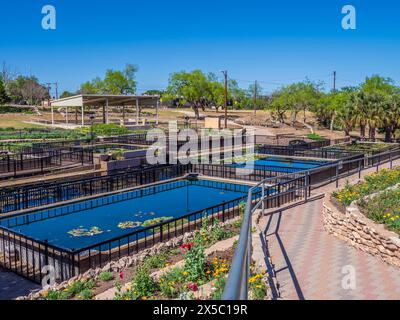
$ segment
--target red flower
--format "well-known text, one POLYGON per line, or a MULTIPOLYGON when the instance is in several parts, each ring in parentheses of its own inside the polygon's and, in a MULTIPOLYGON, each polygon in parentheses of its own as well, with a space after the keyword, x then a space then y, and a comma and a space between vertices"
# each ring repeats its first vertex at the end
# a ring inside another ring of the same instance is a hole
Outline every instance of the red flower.
POLYGON ((119 274, 120 281, 121 280, 123 280, 124 276, 124 272, 121 271, 119 274))
POLYGON ((189 243, 186 243, 180 246, 180 248, 184 250, 185 249, 189 250, 194 246, 193 242, 189 243))
POLYGON ((188 285, 188 289, 189 289, 195 292, 198 291, 198 285, 195 283, 189 283, 188 285))

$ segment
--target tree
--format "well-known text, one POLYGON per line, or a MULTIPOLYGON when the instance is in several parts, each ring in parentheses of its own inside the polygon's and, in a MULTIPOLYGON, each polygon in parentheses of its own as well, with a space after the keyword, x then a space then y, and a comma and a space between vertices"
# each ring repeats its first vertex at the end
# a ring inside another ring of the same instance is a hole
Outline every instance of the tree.
POLYGON ((205 109, 206 106, 213 100, 217 100, 217 96, 214 95, 215 91, 214 84, 215 76, 212 74, 206 75, 200 70, 195 70, 191 72, 176 72, 171 75, 169 81, 165 96, 166 100, 176 100, 180 106, 188 104, 193 108, 196 118, 199 118, 199 108, 205 109))
POLYGON ((114 94, 118 95, 123 94, 134 94, 136 90, 137 83, 135 79, 135 75, 139 67, 128 63, 122 71, 109 69, 106 72, 104 79, 97 77, 90 81, 83 83, 80 88, 79 92, 89 94, 114 94))
POLYGON ((65 91, 61 94, 60 98, 64 98, 68 97, 73 96, 76 94, 69 91, 65 91))
POLYGON ((283 121, 284 111, 285 113, 288 109, 291 113, 291 124, 293 127, 297 119, 298 114, 302 111, 303 113, 303 123, 309 127, 312 131, 311 127, 307 125, 306 120, 306 112, 314 108, 317 104, 318 100, 321 96, 321 84, 311 82, 307 80, 306 81, 292 84, 281 88, 276 93, 272 95, 272 105, 276 112, 279 112, 281 121, 283 121))
POLYGON ((11 99, 14 103, 21 104, 29 104, 31 105, 38 104, 42 101, 49 98, 49 94, 48 89, 44 86, 39 84, 37 78, 33 76, 25 77, 27 76, 18 76, 16 79, 9 82, 7 88, 11 99))
POLYGON ((10 101, 10 99, 7 94, 4 83, 2 77, 0 77, 0 105, 4 105, 6 103, 10 101))

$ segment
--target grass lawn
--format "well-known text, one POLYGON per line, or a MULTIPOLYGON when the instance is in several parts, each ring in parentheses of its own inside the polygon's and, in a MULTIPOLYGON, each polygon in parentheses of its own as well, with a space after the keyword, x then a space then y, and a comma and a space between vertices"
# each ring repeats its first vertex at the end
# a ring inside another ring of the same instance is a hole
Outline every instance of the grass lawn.
POLYGON ((44 126, 42 126, 23 122, 26 121, 30 121, 34 119, 33 115, 23 114, 14 114, 10 113, 8 114, 4 114, 0 115, 0 126, 1 128, 12 127, 18 129, 37 127, 39 128, 44 126))

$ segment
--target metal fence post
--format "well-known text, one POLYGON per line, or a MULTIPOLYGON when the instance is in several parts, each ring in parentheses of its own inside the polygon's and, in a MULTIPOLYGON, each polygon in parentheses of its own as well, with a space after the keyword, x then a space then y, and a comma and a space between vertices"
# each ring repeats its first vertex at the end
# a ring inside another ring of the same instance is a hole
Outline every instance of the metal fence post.
POLYGON ((308 177, 309 173, 307 170, 305 174, 304 189, 304 197, 306 203, 308 199, 308 177))
POLYGON ((337 162, 336 167, 336 188, 340 187, 339 186, 339 165, 337 162))
POLYGON ((264 214, 265 206, 264 200, 265 194, 265 190, 264 181, 262 184, 262 195, 261 199, 262 203, 262 214, 264 214))

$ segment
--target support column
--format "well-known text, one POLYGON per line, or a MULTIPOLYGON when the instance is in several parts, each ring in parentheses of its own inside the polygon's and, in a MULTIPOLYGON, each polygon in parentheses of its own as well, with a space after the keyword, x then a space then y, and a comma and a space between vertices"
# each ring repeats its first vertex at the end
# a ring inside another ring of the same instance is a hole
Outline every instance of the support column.
POLYGON ((65 112, 66 119, 65 120, 66 124, 68 124, 68 108, 67 106, 65 110, 66 114, 65 112))
POLYGON ((123 104, 122 106, 123 116, 122 114, 123 119, 123 123, 125 126, 125 104, 123 104))
POLYGON ((54 125, 54 110, 52 109, 54 109, 52 105, 51 106, 51 117, 52 125, 54 125))
POLYGON ((110 123, 109 122, 109 116, 108 103, 108 99, 106 99, 106 124, 110 123))
POLYGON ((158 125, 159 119, 159 99, 157 99, 156 106, 156 125, 158 125))
POLYGON ((75 124, 78 125, 78 108, 76 105, 75 110, 75 124))
POLYGON ((136 99, 136 125, 138 125, 139 121, 138 123, 139 119, 139 101, 140 100, 136 99))
POLYGON ((84 126, 84 107, 82 104, 81 111, 81 119, 82 117, 81 122, 82 126, 84 126))

